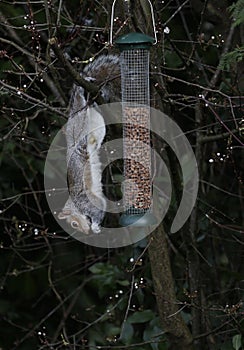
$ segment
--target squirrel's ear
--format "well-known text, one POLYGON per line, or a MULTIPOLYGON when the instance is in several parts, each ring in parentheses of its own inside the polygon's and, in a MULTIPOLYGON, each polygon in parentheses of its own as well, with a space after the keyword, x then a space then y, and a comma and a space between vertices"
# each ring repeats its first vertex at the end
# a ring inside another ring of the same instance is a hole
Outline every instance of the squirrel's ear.
POLYGON ((70 210, 66 210, 64 209, 58 214, 58 218, 62 220, 63 219, 65 219, 71 215, 71 211, 70 210))

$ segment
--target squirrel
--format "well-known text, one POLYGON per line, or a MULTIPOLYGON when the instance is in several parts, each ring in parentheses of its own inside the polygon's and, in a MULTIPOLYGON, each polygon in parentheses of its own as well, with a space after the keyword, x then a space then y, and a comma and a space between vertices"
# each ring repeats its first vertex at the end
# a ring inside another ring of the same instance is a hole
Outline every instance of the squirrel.
MULTIPOLYGON (((70 110, 65 130, 67 147, 67 153, 66 157, 67 165, 67 180, 69 192, 69 197, 62 210, 58 215, 59 220, 65 220, 75 229, 86 234, 93 233, 100 233, 101 229, 100 226, 106 210, 106 201, 103 195, 101 177, 102 177, 101 164, 99 156, 99 150, 105 136, 106 130, 104 120, 101 114, 94 108, 89 108, 89 97, 83 87, 74 85, 70 101, 70 110)), ((81 74, 85 79, 93 82, 100 86, 102 96, 106 102, 115 101, 119 99, 120 94, 119 90, 120 86, 119 78, 120 74, 119 60, 118 56, 112 55, 102 55, 86 66, 81 74)))
POLYGON ((87 65, 85 67, 83 71, 83 77, 87 80, 93 82, 97 85, 101 87, 101 95, 106 103, 111 102, 121 102, 121 90, 120 71, 119 56, 115 55, 102 55, 97 57, 94 61, 87 65))

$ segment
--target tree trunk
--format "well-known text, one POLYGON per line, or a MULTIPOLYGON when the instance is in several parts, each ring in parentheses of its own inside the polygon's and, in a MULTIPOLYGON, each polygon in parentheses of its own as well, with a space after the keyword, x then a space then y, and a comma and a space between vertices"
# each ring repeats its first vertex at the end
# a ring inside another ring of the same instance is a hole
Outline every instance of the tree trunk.
POLYGON ((180 313, 177 304, 174 288, 174 284, 171 269, 165 232, 162 223, 154 232, 152 235, 149 247, 149 256, 150 258, 152 275, 160 319, 162 327, 165 332, 170 344, 170 349, 174 350, 178 349, 183 350, 194 350, 193 342, 193 338, 180 313))

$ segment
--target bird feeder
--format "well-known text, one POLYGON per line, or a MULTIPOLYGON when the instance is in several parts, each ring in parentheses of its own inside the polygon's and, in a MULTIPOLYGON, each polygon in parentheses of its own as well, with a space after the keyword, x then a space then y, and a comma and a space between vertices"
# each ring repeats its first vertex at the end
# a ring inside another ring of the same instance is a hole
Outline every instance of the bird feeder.
POLYGON ((118 38, 115 42, 120 51, 121 83, 122 94, 123 136, 124 179, 123 190, 124 212, 120 219, 121 226, 133 225, 138 226, 146 226, 154 224, 156 220, 152 213, 152 185, 151 162, 150 123, 150 99, 149 76, 149 51, 155 39, 147 35, 140 33, 129 33, 118 38))

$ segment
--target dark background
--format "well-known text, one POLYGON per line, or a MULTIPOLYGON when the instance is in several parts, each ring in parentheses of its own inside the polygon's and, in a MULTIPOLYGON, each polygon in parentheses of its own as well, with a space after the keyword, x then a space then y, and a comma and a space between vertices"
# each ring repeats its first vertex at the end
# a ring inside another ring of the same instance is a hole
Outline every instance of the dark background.
MULTIPOLYGON (((60 51, 76 70, 81 71, 87 62, 100 54, 117 52, 107 47, 110 17, 111 1, 65 1, 45 0, 41 1, 0 1, 0 53, 1 147, 0 198, 1 220, 0 243, 0 349, 136 349, 140 350, 193 349, 192 345, 185 345, 184 336, 176 335, 168 323, 175 318, 170 307, 182 310, 177 313, 183 322, 178 330, 188 327, 197 349, 228 350, 242 348, 244 297, 243 271, 244 219, 243 163, 244 123, 241 107, 244 84, 243 78, 244 0, 233 1, 197 0, 153 1, 159 42, 151 51, 151 78, 152 106, 162 110, 175 120, 186 134, 196 154, 200 173, 199 196, 192 216, 181 230, 172 235, 168 231, 177 209, 181 194, 181 172, 174 156, 168 149, 162 151, 172 177, 174 188, 170 209, 164 222, 155 234, 162 234, 168 247, 170 262, 159 254, 158 259, 151 266, 148 251, 153 235, 133 246, 114 250, 100 249, 84 245, 68 236, 57 223, 51 214, 45 198, 43 176, 45 158, 52 139, 66 121, 71 88, 74 81, 54 54, 49 42, 50 38, 57 37, 60 51), (162 281, 157 286, 151 274, 156 267, 163 272, 172 269, 173 279, 169 276, 169 284, 162 281), (162 295, 165 299, 161 305, 158 301, 162 295), (175 286, 169 291, 169 286, 173 281, 175 286)), ((129 27, 153 35, 145 1, 133 1, 129 27)), ((122 0, 116 9, 114 34, 125 32, 122 0)), ((108 170, 114 174, 105 190, 114 185, 115 197, 119 188, 115 179, 121 176, 121 164, 117 163, 108 170)), ((153 140, 157 149, 162 150, 161 142, 153 140)))

